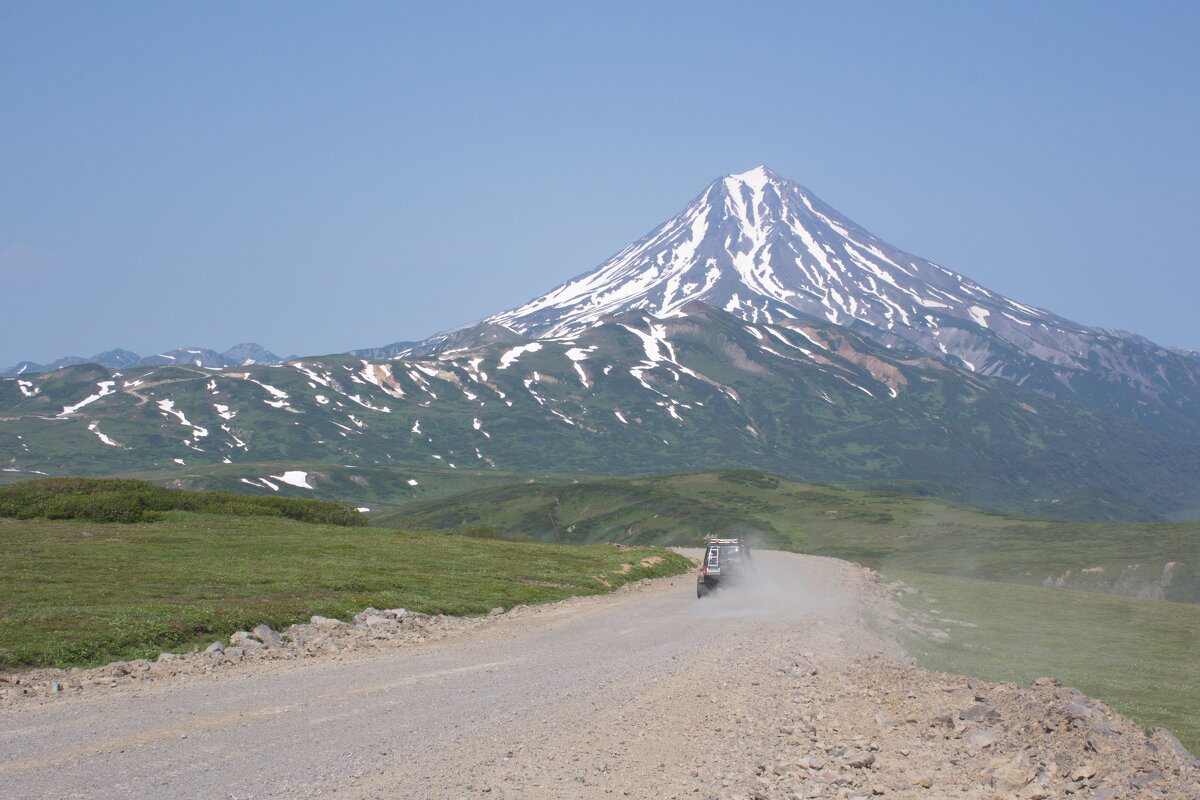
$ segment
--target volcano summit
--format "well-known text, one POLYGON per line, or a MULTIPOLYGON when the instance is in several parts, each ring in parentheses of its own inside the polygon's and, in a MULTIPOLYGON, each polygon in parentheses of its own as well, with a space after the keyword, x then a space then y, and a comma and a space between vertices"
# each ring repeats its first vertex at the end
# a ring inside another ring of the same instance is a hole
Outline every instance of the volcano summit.
POLYGON ((521 306, 484 319, 533 338, 569 336, 621 311, 643 310, 660 317, 676 316, 689 302, 704 302, 749 321, 770 323, 791 318, 814 318, 850 328, 891 348, 915 349, 982 375, 1002 377, 1055 397, 1072 397, 1092 406, 1195 428, 1200 426, 1200 361, 1195 353, 1168 350, 1133 334, 1086 326, 994 293, 962 275, 889 245, 827 205, 809 190, 763 166, 715 180, 681 212, 598 267, 521 306))

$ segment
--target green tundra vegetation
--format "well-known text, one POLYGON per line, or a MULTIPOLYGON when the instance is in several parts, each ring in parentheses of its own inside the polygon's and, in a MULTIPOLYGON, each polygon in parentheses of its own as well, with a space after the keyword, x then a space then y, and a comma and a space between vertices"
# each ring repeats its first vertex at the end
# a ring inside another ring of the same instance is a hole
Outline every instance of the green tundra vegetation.
POLYGON ((487 530, 466 531, 466 535, 415 533, 356 525, 357 511, 328 503, 282 498, 223 498, 221 493, 195 493, 163 490, 133 481, 56 481, 8 486, 0 528, 0 585, 4 585, 4 603, 0 607, 0 667, 89 666, 124 659, 152 657, 165 650, 187 650, 264 622, 282 628, 316 614, 345 619, 368 606, 457 615, 480 615, 495 607, 552 602, 571 596, 601 593, 633 580, 685 572, 692 563, 678 554, 656 548, 620 549, 607 544, 582 547, 498 540, 487 530), (149 514, 150 522, 96 522, 116 509, 149 514), (70 495, 70 487, 98 502, 61 507, 45 496, 70 495))
POLYGON ((371 524, 435 530, 483 525, 549 542, 614 542, 649 545, 693 545, 705 536, 739 535, 756 539, 761 545, 850 559, 878 569, 903 569, 1040 586, 1044 583, 1109 592, 1158 595, 1165 569, 1169 579, 1160 592, 1167 600, 1200 603, 1200 523, 1079 522, 987 512, 942 498, 820 484, 800 483, 755 471, 737 469, 623 479, 536 481, 477 489, 452 496, 411 502, 392 513, 376 517, 371 524))
POLYGON ((354 508, 335 503, 301 498, 254 496, 222 491, 191 492, 169 489, 139 480, 82 478, 43 478, 0 487, 0 516, 21 519, 77 519, 98 522, 153 522, 165 519, 164 513, 173 509, 241 516, 277 516, 302 521, 341 525, 366 525, 366 518, 354 508))

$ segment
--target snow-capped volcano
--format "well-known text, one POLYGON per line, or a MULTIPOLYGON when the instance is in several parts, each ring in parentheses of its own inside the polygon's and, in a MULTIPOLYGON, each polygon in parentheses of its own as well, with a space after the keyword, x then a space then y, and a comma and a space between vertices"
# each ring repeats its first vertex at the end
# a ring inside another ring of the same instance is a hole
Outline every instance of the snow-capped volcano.
MULTIPOLYGON (((114 473, 178 467, 247 464, 285 457, 297 462, 239 476, 235 483, 262 491, 313 491, 316 483, 287 479, 320 462, 390 470, 408 464, 427 469, 626 473, 747 465, 806 480, 932 481, 989 504, 1062 492, 1117 499, 1111 507, 1189 513, 1200 504, 1200 362, 1131 334, 1089 328, 1003 297, 955 273, 892 247, 831 209, 802 187, 762 167, 716 180, 680 214, 600 266, 524 306, 423 340, 262 367, 249 347, 224 369, 212 369, 203 351, 183 351, 119 369, 86 364, 53 373, 0 379, 0 458, 6 472, 114 473)), ((404 474, 401 493, 424 480, 404 474)))
POLYGON ((597 323, 603 316, 637 308, 669 317, 691 301, 702 301, 752 321, 768 321, 804 314, 842 325, 863 323, 929 349, 948 352, 936 343, 941 318, 955 317, 1001 334, 1029 340, 1032 328, 1072 329, 1082 332, 1083 328, 1046 312, 1004 298, 947 269, 894 248, 832 209, 801 185, 785 179, 764 166, 716 180, 679 214, 595 269, 518 308, 487 318, 530 336, 559 336, 597 323))
POLYGON ((1053 392, 1071 389, 1080 372, 1157 397, 1181 389, 1192 392, 1200 387, 1200 375, 1192 364, 1171 358, 1168 370, 1145 367, 1167 351, 1137 336, 1082 325, 994 293, 962 275, 889 245, 821 201, 811 191, 763 166, 715 180, 680 213, 598 267, 517 308, 484 319, 533 338, 569 336, 615 313, 638 309, 663 317, 679 315, 687 304, 696 301, 721 308, 754 323, 808 316, 853 328, 886 345, 920 350, 980 374, 998 376, 1053 392))

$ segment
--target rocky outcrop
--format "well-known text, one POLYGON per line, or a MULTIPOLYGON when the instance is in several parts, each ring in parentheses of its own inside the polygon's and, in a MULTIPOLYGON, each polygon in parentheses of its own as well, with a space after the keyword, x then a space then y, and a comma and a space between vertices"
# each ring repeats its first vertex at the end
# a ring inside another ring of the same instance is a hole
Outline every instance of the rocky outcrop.
POLYGON ((1043 587, 1073 589, 1157 600, 1176 599, 1177 580, 1179 574, 1187 569, 1182 562, 1170 561, 1165 563, 1153 564, 1132 563, 1116 567, 1108 567, 1101 565, 1074 570, 1067 570, 1062 573, 1046 577, 1042 582, 1043 587))

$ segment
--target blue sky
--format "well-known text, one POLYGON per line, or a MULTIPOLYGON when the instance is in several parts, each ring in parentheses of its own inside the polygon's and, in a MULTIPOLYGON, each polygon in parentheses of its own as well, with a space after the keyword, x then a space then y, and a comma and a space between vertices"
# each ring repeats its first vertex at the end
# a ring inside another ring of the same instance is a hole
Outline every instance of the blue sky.
POLYGON ((224 347, 253 340, 283 355, 324 353, 418 338, 520 303, 599 263, 676 212, 716 177, 765 162, 889 242, 1014 297, 1087 324, 1135 330, 1161 343, 1200 348, 1197 187, 1200 183, 1200 3, 1007 2, 567 3, 60 3, 0 1, 0 365, 124 347, 145 354, 181 346, 224 347))

